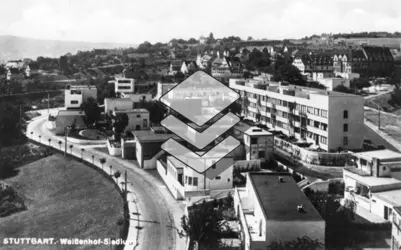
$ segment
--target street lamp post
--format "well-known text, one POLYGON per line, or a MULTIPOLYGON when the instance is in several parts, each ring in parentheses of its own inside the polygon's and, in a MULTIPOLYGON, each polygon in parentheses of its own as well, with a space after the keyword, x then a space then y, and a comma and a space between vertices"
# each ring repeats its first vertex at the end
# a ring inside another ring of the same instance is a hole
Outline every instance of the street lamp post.
POLYGON ((67 153, 67 140, 68 134, 71 128, 71 126, 67 126, 64 128, 65 140, 65 148, 64 155, 68 154, 67 153))

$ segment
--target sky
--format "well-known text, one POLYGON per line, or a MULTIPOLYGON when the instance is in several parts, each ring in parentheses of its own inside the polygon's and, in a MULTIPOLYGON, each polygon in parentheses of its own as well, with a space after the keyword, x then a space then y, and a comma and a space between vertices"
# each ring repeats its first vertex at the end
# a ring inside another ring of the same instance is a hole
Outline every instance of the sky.
POLYGON ((137 44, 147 41, 152 43, 159 42, 167 42, 173 38, 188 39, 192 37, 198 39, 201 35, 208 36, 211 31, 215 38, 219 38, 234 35, 245 39, 250 36, 256 39, 272 39, 299 38, 316 34, 327 33, 373 31, 386 31, 390 32, 401 31, 401 0, 200 0, 75 0, 13 0, 2 3, 0 10, 0 35, 12 35, 42 39, 133 44, 137 44))

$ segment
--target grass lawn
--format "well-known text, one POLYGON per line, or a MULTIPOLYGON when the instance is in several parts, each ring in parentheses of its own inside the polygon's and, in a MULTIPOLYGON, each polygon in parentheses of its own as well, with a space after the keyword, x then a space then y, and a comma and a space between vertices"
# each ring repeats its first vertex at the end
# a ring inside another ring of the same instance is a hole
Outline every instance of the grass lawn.
MULTIPOLYGON (((120 229, 116 222, 118 217, 123 216, 123 200, 112 183, 95 170, 76 161, 57 154, 21 167, 19 175, 4 181, 13 187, 23 199, 28 210, 11 215, 0 219, 0 238, 9 237, 52 237, 56 239, 63 238, 95 239, 102 238, 119 238, 120 229)), ((16 245, 9 249, 110 249, 105 246, 74 246, 16 245)))
MULTIPOLYGON (((399 142, 401 142, 401 117, 397 117, 397 116, 386 114, 381 112, 380 116, 381 130, 390 136, 395 140, 399 142)), ((369 110, 365 110, 365 118, 370 122, 376 125, 377 127, 378 123, 378 113, 375 111, 369 110)))

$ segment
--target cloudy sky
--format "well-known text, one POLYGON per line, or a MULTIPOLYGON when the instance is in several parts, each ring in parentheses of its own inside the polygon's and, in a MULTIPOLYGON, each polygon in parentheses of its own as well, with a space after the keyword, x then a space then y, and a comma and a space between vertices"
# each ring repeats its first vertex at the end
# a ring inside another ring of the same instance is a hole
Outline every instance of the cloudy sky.
POLYGON ((401 31, 401 0, 200 0, 88 0, 13 0, 2 3, 0 10, 0 35, 14 35, 35 38, 82 41, 138 44, 146 40, 152 42, 168 42, 172 37, 187 39, 191 37, 199 38, 200 35, 207 35, 212 31, 217 38, 232 35, 239 36, 244 39, 248 37, 273 39, 296 38, 327 32, 393 31, 401 31))

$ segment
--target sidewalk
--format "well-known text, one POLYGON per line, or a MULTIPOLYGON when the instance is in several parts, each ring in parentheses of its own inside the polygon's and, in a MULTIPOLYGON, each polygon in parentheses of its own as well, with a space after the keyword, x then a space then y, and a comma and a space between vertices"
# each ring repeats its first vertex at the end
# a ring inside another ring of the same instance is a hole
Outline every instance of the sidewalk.
POLYGON ((395 148, 400 152, 401 152, 401 143, 397 141, 392 138, 387 134, 384 132, 380 130, 378 130, 377 126, 370 122, 366 119, 364 119, 364 122, 367 127, 368 127, 380 136, 395 148))
MULTIPOLYGON (((127 185, 130 220, 130 225, 127 238, 127 243, 124 249, 141 249, 145 250, 155 248, 155 244, 159 246, 163 246, 163 249, 173 249, 184 250, 186 246, 186 238, 180 238, 177 229, 181 229, 181 218, 184 214, 184 204, 175 200, 155 170, 146 170, 140 169, 134 161, 124 160, 120 158, 111 156, 106 153, 96 150, 85 145, 76 145, 72 149, 68 148, 67 153, 75 156, 80 159, 83 153, 83 160, 85 160, 108 174, 113 174, 118 171, 122 174, 118 180, 119 182, 123 181, 125 171, 127 171, 127 176, 129 185, 127 185), (99 160, 104 157, 107 162, 103 167, 99 160), (153 207, 157 206, 162 209, 156 209, 148 210, 149 206, 153 207), (160 221, 150 221, 152 218, 159 218, 160 221), (85 148, 84 154, 80 149, 85 148), (113 165, 112 169, 107 166, 113 165), (95 156, 93 161, 92 156, 95 156)), ((58 141, 63 141, 62 150, 64 150, 64 137, 55 135, 47 131, 45 127, 39 125, 42 119, 38 119, 27 125, 31 128, 27 130, 27 137, 32 140, 39 141, 44 145, 48 145, 48 138, 52 139, 50 144, 54 149, 61 150, 58 141), (34 136, 28 135, 29 131, 35 130, 34 136), (38 133, 42 135, 41 140, 38 137, 38 133)), ((125 187, 122 183, 117 183, 121 191, 125 187)), ((114 177, 115 182, 117 181, 114 177)))

